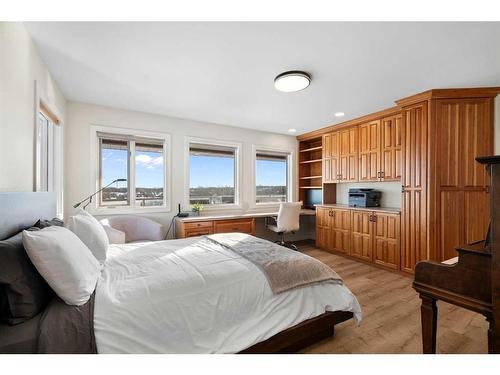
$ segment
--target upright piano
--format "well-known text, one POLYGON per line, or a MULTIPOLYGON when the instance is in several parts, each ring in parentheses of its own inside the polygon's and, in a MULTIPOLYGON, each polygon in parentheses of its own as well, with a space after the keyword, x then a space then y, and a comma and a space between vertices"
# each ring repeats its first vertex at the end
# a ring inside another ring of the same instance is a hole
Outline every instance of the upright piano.
POLYGON ((488 336, 488 353, 500 353, 500 156, 475 158, 480 163, 485 164, 489 174, 490 225, 484 240, 457 247, 458 257, 455 261, 440 263, 429 261, 422 261, 416 264, 413 287, 419 294, 422 301, 421 308, 421 314, 423 353, 436 353, 437 309, 436 301, 440 300, 483 314, 489 323, 488 336))

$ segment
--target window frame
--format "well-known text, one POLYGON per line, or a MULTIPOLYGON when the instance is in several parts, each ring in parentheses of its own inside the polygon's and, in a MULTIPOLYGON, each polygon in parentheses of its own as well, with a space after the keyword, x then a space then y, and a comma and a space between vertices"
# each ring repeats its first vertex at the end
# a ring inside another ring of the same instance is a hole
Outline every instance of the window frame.
POLYGON ((250 206, 251 208, 268 207, 278 207, 281 202, 268 202, 258 203, 256 202, 257 198, 256 174, 257 170, 256 164, 257 160, 257 153, 266 153, 283 155, 287 157, 287 198, 286 202, 293 202, 295 181, 293 177, 294 165, 294 150, 282 148, 276 148, 267 146, 263 146, 252 144, 252 190, 250 206))
POLYGON ((56 197, 56 214, 58 218, 62 219, 64 215, 64 186, 63 182, 64 154, 64 146, 63 142, 64 136, 64 119, 56 105, 49 100, 41 89, 37 80, 34 81, 35 88, 34 119, 34 157, 33 180, 33 191, 46 191, 55 193, 56 197), (47 135, 47 166, 46 171, 43 171, 40 163, 39 156, 41 144, 38 134, 40 127, 39 118, 42 114, 47 120, 48 124, 47 135), (47 174, 47 190, 41 186, 40 175, 41 171, 47 174))
POLYGON ((99 133, 109 134, 110 138, 115 134, 117 137, 122 136, 160 140, 163 142, 164 174, 164 201, 162 206, 151 206, 143 207, 134 205, 136 201, 135 170, 135 147, 129 147, 127 185, 129 189, 129 201, 127 205, 105 206, 100 205, 100 196, 96 195, 89 206, 90 212, 100 215, 113 214, 145 213, 158 212, 171 212, 172 191, 171 186, 172 182, 171 163, 171 157, 172 153, 171 146, 171 137, 169 133, 145 131, 134 129, 91 124, 90 128, 91 146, 91 162, 92 167, 89 194, 94 192, 100 189, 101 169, 101 153, 99 133))
POLYGON ((219 147, 229 147, 235 149, 235 185, 234 189, 235 195, 235 203, 229 204, 224 204, 204 205, 203 211, 230 210, 238 210, 242 208, 241 194, 242 168, 241 154, 242 150, 242 142, 222 141, 213 139, 193 137, 185 137, 184 166, 185 164, 184 177, 185 184, 184 189, 184 204, 183 211, 190 211, 190 147, 192 143, 200 146, 219 147))

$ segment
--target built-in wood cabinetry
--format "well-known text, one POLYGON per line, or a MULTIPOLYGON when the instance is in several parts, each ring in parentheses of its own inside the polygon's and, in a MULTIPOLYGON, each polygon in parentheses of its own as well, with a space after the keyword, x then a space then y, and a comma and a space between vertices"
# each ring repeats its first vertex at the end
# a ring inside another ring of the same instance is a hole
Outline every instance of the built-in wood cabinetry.
POLYGON ((393 269, 399 269, 400 255, 399 251, 400 231, 400 217, 399 213, 378 212, 351 208, 318 207, 316 214, 316 246, 331 252, 342 253, 360 259, 378 264, 393 269))
MULTIPOLYGON (((455 247, 485 238, 488 221, 488 196, 487 175, 475 157, 493 154, 493 121, 494 99, 500 91, 499 87, 487 88, 457 89, 435 89, 396 101, 397 107, 392 108, 312 132, 298 137, 300 142, 323 135, 323 204, 335 204, 335 184, 344 182, 401 181, 401 215, 400 220, 401 250, 395 253, 393 249, 394 242, 369 240, 374 235, 368 231, 374 225, 366 213, 356 213, 351 216, 351 234, 349 248, 349 255, 413 273, 416 262, 427 259, 442 261, 456 256, 455 247)), ((322 241, 334 241, 323 233, 319 243, 324 248, 322 241)), ((390 229, 377 228, 381 231, 390 229)))
POLYGON ((493 98, 500 92, 498 88, 488 89, 456 89, 433 90, 397 101, 402 111, 402 156, 403 160, 402 177, 402 250, 401 269, 412 273, 417 261, 429 259, 441 262, 456 256, 455 248, 462 244, 485 238, 488 218, 486 174, 480 164, 475 161, 475 157, 493 154, 493 98))

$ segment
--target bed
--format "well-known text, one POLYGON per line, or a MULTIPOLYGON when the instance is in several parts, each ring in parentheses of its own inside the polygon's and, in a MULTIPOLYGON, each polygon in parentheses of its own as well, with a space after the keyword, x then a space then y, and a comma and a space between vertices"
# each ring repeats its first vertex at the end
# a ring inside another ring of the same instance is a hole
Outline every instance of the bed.
MULTIPOLYGON (((111 245, 94 294, 88 303, 78 308, 66 305, 55 296, 44 311, 26 322, 16 325, 0 324, 0 352, 137 353, 263 353, 294 352, 314 342, 334 334, 334 325, 352 318, 358 323, 361 318, 360 307, 354 295, 341 283, 319 283, 277 294, 273 293, 265 276, 254 263, 225 247, 214 244, 208 246, 204 236, 186 239, 130 244, 111 245)), ((29 226, 39 218, 49 218, 53 215, 54 197, 34 193, 19 193, 6 197, 11 193, 2 193, 0 197, 0 217, 6 217, 5 210, 10 210, 10 220, 1 224, 9 230, 0 231, 1 239, 29 226)))

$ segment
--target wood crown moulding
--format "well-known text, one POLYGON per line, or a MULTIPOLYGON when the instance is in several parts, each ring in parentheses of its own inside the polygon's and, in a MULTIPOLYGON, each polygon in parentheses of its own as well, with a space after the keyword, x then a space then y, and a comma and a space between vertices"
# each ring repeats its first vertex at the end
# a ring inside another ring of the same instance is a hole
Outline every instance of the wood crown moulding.
POLYGON ((325 127, 309 132, 297 136, 297 140, 302 141, 319 137, 326 133, 332 132, 343 128, 357 125, 385 117, 397 114, 403 107, 427 100, 435 99, 458 98, 475 98, 496 97, 500 92, 500 87, 482 87, 478 88, 460 88, 438 89, 432 89, 404 98, 395 101, 397 106, 376 112, 360 117, 337 124, 325 127))

